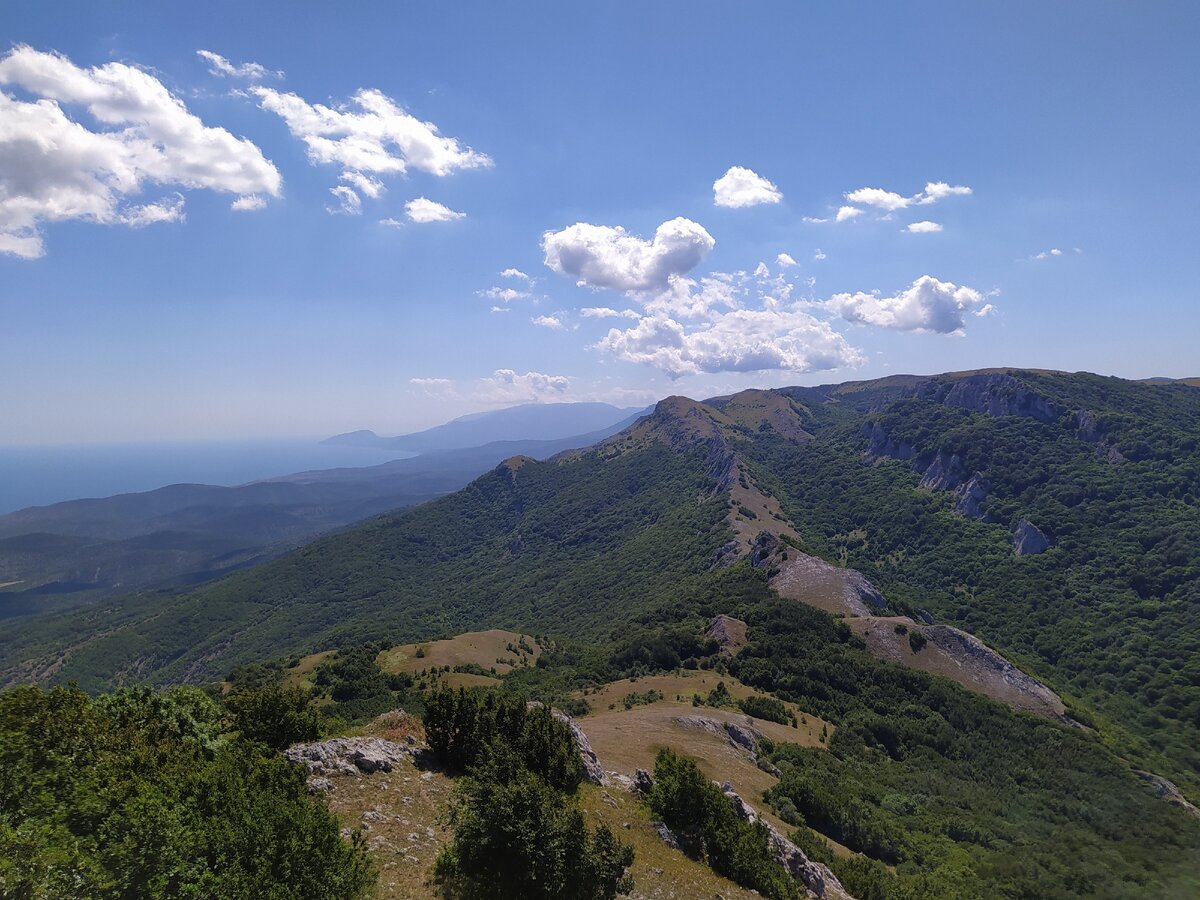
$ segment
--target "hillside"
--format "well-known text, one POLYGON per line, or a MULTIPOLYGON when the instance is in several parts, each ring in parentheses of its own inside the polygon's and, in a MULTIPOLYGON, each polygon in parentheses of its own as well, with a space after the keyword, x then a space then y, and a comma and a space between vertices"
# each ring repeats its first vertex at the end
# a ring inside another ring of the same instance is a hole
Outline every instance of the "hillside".
MULTIPOLYGON (((918 895, 1019 896, 1034 893, 1183 896, 1196 887, 1185 861, 1200 848, 1197 821, 1133 769, 1165 775, 1194 799, 1198 783, 1197 577, 1200 392, 1181 384, 1141 384, 1086 375, 1000 370, 738 394, 707 401, 668 397, 650 415, 592 448, 543 461, 513 456, 459 492, 318 540, 283 558, 188 593, 142 595, 55 619, 5 637, 5 678, 77 679, 88 690, 127 680, 206 682, 241 664, 380 641, 406 659, 463 630, 506 628, 536 637, 536 664, 457 672, 520 693, 574 705, 612 681, 712 666, 833 729, 828 745, 785 742, 769 753, 780 780, 770 791, 772 809, 896 870, 918 895), (718 615, 727 647, 703 635, 718 615)), ((677 714, 651 703, 634 709, 646 728, 669 728, 677 714)), ((377 687, 354 711, 409 701, 377 687)), ((621 748, 619 721, 597 740, 621 748)), ((592 708, 598 728, 608 713, 592 708)))

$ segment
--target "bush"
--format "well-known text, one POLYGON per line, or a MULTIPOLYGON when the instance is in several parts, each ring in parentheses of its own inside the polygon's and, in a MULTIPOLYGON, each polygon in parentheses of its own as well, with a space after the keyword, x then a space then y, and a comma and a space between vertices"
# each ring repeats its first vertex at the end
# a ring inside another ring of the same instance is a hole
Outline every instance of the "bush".
POLYGON ((752 717, 787 725, 793 723, 793 715, 784 703, 775 698, 758 695, 753 695, 738 702, 738 706, 743 712, 752 717))
POLYGON ((299 688, 270 685, 256 690, 237 691, 226 698, 226 704, 231 712, 235 726, 245 740, 259 742, 274 750, 280 750, 298 742, 315 740, 320 737, 322 729, 322 714, 317 710, 309 707, 307 695, 299 688))

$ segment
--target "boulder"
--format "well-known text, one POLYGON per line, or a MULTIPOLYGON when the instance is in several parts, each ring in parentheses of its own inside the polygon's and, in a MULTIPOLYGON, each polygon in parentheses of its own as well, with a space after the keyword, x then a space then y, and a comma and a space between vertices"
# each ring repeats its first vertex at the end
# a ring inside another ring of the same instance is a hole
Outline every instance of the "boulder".
POLYGON ((1027 520, 1023 519, 1018 522, 1013 534, 1013 542, 1014 550, 1017 556, 1040 554, 1050 548, 1051 542, 1043 532, 1027 520))
POLYGON ((354 738, 336 738, 320 742, 297 744, 287 749, 284 754, 289 763, 306 765, 314 784, 324 781, 330 776, 369 774, 379 771, 390 772, 394 764, 400 761, 408 751, 407 747, 376 737, 358 737, 354 738))
POLYGON ((958 498, 955 504, 955 512, 960 515, 977 519, 984 519, 985 515, 982 510, 982 503, 987 498, 990 488, 988 481, 977 471, 958 491, 958 498))
POLYGON ((736 814, 743 820, 753 823, 760 822, 767 830, 770 846, 778 863, 794 878, 802 884, 810 897, 827 898, 834 900, 854 900, 826 865, 809 859, 804 852, 784 836, 769 822, 760 818, 754 809, 741 798, 728 782, 721 786, 723 794, 732 802, 736 814))
POLYGON ((632 782, 633 789, 642 794, 647 794, 653 789, 653 780, 651 775, 645 770, 640 768, 635 770, 632 782))
POLYGON ((597 755, 591 747, 586 735, 575 720, 566 714, 558 710, 553 710, 554 717, 568 727, 576 744, 584 770, 586 780, 595 785, 605 785, 609 782, 597 755))

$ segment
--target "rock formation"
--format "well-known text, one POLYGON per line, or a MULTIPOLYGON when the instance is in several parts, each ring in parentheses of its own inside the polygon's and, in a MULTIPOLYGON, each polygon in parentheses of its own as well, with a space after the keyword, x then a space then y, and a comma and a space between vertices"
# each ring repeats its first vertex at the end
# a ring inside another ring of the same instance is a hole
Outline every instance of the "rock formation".
POLYGON ((1027 520, 1023 519, 1018 522, 1013 534, 1013 544, 1016 555, 1020 556, 1040 554, 1050 548, 1051 542, 1043 532, 1027 520))

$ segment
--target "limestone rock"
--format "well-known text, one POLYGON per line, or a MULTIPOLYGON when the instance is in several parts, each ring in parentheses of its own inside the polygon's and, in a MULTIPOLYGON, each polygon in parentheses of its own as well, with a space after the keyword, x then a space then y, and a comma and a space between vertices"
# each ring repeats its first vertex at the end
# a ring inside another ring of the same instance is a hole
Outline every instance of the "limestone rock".
POLYGON ((358 737, 354 738, 336 738, 321 742, 306 743, 294 745, 285 751, 285 758, 294 764, 306 765, 314 783, 327 780, 329 776, 368 774, 379 771, 390 772, 395 763, 399 762, 408 751, 406 747, 377 737, 358 737))
POLYGON ((744 621, 722 614, 715 617, 705 633, 705 637, 717 642, 721 653, 725 655, 735 655, 746 643, 746 632, 747 626, 744 621))
POLYGON ((803 884, 809 896, 834 900, 854 900, 830 869, 824 864, 810 860, 802 850, 784 836, 769 822, 760 819, 756 811, 739 796, 728 782, 721 786, 723 793, 732 802, 735 812, 741 819, 752 823, 761 822, 768 832, 769 843, 777 861, 794 878, 803 884))
POLYGON ((1134 774, 1151 785, 1156 797, 1181 808, 1192 815, 1200 818, 1200 808, 1191 803, 1187 799, 1175 784, 1163 777, 1147 771, 1139 770, 1134 770, 1134 774))
POLYGON ((955 512, 960 515, 977 519, 985 519, 981 505, 987 497, 991 486, 981 473, 977 472, 958 490, 958 499, 955 504, 955 512))
POLYGON ((1050 548, 1051 542, 1043 532, 1027 520, 1023 519, 1018 522, 1013 534, 1013 544, 1016 555, 1019 556, 1040 554, 1050 548))
POLYGON ((566 714, 558 710, 553 710, 554 717, 568 727, 577 746, 583 767, 586 780, 595 785, 605 785, 609 782, 597 755, 591 747, 586 735, 575 720, 566 714))
POLYGON ((945 451, 939 451, 933 458, 924 472, 920 483, 920 487, 933 490, 949 490, 957 487, 963 482, 962 463, 957 454, 952 454, 945 451))
POLYGON ((653 787, 653 780, 651 775, 645 769, 636 769, 632 781, 633 789, 643 794, 649 793, 653 787))

